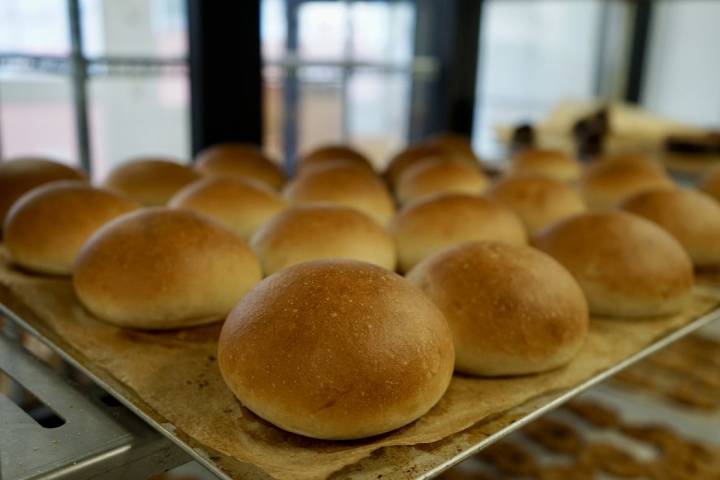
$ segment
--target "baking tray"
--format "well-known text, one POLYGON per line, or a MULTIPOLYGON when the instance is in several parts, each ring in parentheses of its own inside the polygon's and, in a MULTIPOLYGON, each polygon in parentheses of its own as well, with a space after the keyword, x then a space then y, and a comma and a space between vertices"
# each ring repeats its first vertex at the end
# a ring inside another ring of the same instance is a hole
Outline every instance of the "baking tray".
MULTIPOLYGON (((386 447, 378 453, 340 471, 335 477, 349 477, 359 471, 376 473, 384 478, 406 478, 429 479, 469 457, 513 431, 628 366, 720 317, 720 307, 675 330, 615 365, 597 374, 576 386, 558 393, 538 398, 435 443, 409 446, 386 447)), ((201 445, 175 431, 172 425, 149 413, 138 398, 121 384, 98 375, 90 368, 79 361, 55 339, 41 331, 5 305, 0 304, 0 313, 43 341, 69 363, 81 371, 134 412, 141 418, 188 453, 201 464, 220 478, 231 479, 201 445)), ((254 465, 234 461, 233 471, 242 474, 242 478, 271 478, 254 465)))

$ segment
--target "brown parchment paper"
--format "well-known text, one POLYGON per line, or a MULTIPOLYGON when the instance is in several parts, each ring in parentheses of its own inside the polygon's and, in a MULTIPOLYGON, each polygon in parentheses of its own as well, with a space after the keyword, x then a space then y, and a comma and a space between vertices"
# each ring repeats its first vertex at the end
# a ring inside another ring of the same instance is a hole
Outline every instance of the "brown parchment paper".
MULTIPOLYGON (((155 418, 173 425, 179 435, 216 453, 212 460, 243 477, 242 468, 231 467, 232 459, 255 465, 271 476, 280 479, 313 479, 324 478, 369 456, 381 447, 425 444, 439 441, 508 410, 547 394, 574 386, 627 357, 668 333, 708 312, 718 303, 715 294, 697 291, 692 301, 681 314, 670 317, 639 320, 593 319, 588 339, 580 353, 569 365, 551 372, 531 376, 496 379, 479 379, 455 375, 444 398, 426 415, 412 424, 388 434, 360 441, 344 442, 317 441, 285 432, 260 419, 239 404, 222 381, 216 362, 216 341, 220 325, 158 333, 123 330, 101 323, 84 310, 76 298, 69 280, 28 275, 12 269, 0 249, 0 301, 9 306, 26 310, 26 320, 42 331, 58 336, 73 356, 83 364, 115 380, 136 396, 139 405, 155 418)), ((344 470, 356 477, 361 475, 350 466, 344 470)), ((492 430, 492 420, 482 431, 492 430)))

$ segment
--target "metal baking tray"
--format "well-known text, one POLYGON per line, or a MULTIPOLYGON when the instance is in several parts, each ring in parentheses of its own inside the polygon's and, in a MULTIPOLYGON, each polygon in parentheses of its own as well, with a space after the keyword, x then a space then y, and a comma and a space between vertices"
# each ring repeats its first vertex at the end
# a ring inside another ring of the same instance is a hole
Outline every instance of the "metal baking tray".
MULTIPOLYGON (((383 471, 382 478, 401 478, 430 479, 471 456, 486 447, 609 377, 696 330, 720 318, 720 307, 670 333, 612 367, 595 375, 581 384, 567 390, 537 399, 512 409, 487 421, 501 426, 488 435, 473 435, 471 431, 488 422, 484 422, 436 443, 443 444, 435 449, 434 444, 424 445, 423 452, 430 452, 421 463, 413 464, 412 453, 405 464, 390 463, 378 465, 383 460, 371 459, 373 470, 383 471)), ((232 480, 203 449, 201 445, 194 445, 192 440, 178 434, 171 425, 152 417, 122 391, 96 374, 51 339, 47 337, 4 305, 0 304, 1 314, 41 340, 65 360, 90 378, 150 425, 184 450, 199 463, 221 479, 232 480)), ((242 472, 242 478, 269 479, 268 475, 253 465, 237 462, 234 469, 242 472)), ((404 449, 410 452, 414 449, 410 447, 389 447, 396 451, 404 449)), ((366 461, 360 461, 361 467, 366 461)))

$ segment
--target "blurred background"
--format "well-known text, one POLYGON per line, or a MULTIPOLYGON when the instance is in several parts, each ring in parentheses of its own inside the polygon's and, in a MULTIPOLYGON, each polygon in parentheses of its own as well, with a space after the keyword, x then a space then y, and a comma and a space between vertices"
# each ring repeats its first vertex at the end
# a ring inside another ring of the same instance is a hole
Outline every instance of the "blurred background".
MULTIPOLYGON (((597 99, 630 102, 653 112, 694 126, 720 128, 720 63, 715 50, 720 43, 720 2, 709 0, 662 1, 568 0, 402 0, 397 1, 261 0, 214 7, 227 9, 227 21, 210 34, 218 37, 212 58, 220 58, 229 76, 256 68, 248 59, 256 48, 242 16, 260 15, 261 116, 234 104, 215 119, 242 128, 255 123, 267 152, 290 164, 298 153, 325 142, 349 142, 369 154, 379 167, 404 144, 433 132, 451 130, 470 134, 478 155, 491 162, 504 156, 496 135, 496 126, 538 121, 561 102, 597 99)), ((39 153, 91 168, 94 177, 102 177, 113 165, 140 154, 170 155, 188 162, 201 143, 194 131, 203 120, 192 107, 191 95, 193 14, 193 0, 0 0, 0 158, 39 153)))

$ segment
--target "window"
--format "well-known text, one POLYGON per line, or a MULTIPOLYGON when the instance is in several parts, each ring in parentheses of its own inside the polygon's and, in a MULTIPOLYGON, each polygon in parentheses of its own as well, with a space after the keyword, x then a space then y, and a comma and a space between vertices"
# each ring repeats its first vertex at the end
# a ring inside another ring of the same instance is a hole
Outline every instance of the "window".
POLYGON ((474 131, 474 145, 485 158, 496 158, 502 150, 496 139, 495 126, 539 121, 561 100, 589 100, 597 95, 596 75, 602 2, 598 0, 570 2, 563 0, 538 1, 530 0, 505 1, 489 0, 485 5, 481 28, 480 53, 474 131))
POLYGON ((0 5, 3 28, 0 32, 0 144, 3 158, 32 154, 48 155, 71 164, 84 164, 96 179, 102 177, 116 164, 137 155, 148 154, 168 156, 190 161, 187 68, 187 44, 185 4, 183 0, 127 0, 120 2, 96 0, 41 0, 30 2, 19 0, 4 0, 0 5), (72 55, 75 51, 81 55, 85 69, 74 73, 72 55), (77 22, 82 42, 73 41, 70 34, 72 22, 77 22), (76 121, 85 114, 87 122, 76 121), (81 108, 84 99, 88 109, 81 108))
POLYGON ((265 66, 264 72, 266 135, 266 148, 276 155, 295 157, 298 153, 328 142, 349 142, 364 151, 379 165, 406 142, 409 118, 413 57, 414 2, 360 1, 346 2, 263 0, 262 41, 265 66), (296 22, 297 29, 287 28, 296 22))

